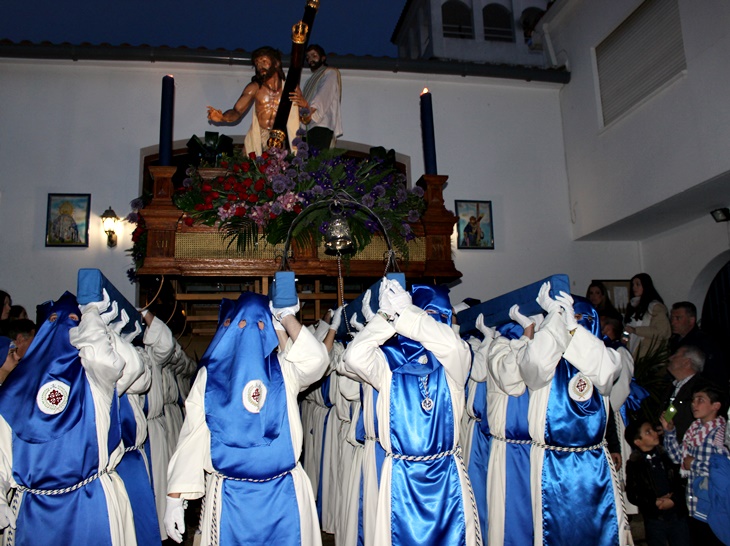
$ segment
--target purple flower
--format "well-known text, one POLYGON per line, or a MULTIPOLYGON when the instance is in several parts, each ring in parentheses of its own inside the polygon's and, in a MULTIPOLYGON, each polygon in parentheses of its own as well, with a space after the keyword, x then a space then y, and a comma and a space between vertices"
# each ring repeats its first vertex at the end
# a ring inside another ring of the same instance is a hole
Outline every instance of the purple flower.
POLYGON ((326 234, 327 230, 329 226, 329 222, 324 221, 319 227, 319 231, 323 234, 326 234))
MULTIPOLYGON (((292 140, 292 144, 294 147, 298 147, 300 144, 304 142, 301 137, 297 136, 292 140)), ((297 133, 298 135, 298 132, 297 133)))
POLYGON ((133 211, 134 212, 131 212, 127 215, 126 220, 131 223, 135 223, 135 224, 139 222, 139 215, 138 213, 133 211))
POLYGON ((424 191, 420 186, 416 186, 412 188, 411 193, 415 195, 420 198, 421 197, 423 197, 424 193, 424 191))
POLYGON ((398 202, 398 203, 402 203, 406 201, 407 199, 407 192, 404 187, 399 187, 397 191, 396 192, 396 198, 398 202))
POLYGON ((324 191, 323 187, 319 185, 315 185, 312 189, 312 193, 317 196, 321 196, 324 192, 324 191))
POLYGON ((407 218, 408 222, 414 223, 418 221, 420 217, 420 215, 417 210, 410 209, 412 210, 409 210, 407 218))
POLYGON ((143 199, 138 197, 134 199, 130 202, 130 206, 133 210, 137 211, 143 209, 145 205, 143 199))
POLYGON ((272 183, 272 188, 275 193, 279 194, 283 193, 287 190, 289 185, 289 181, 286 176, 280 174, 273 176, 272 183))
POLYGON ((185 172, 185 173, 188 177, 193 175, 192 174, 197 170, 193 167, 188 167, 185 172))
POLYGON ((185 178, 182 183, 183 187, 187 187, 185 188, 191 187, 193 182, 191 178, 187 177, 189 178, 185 178))
POLYGON ((406 222, 402 222, 401 225, 401 234, 406 237, 410 234, 412 233, 412 229, 410 225, 406 222))
POLYGON ((279 202, 273 202, 271 208, 271 213, 275 214, 276 216, 280 215, 283 211, 284 210, 282 206, 279 202))
POLYGON ((306 130, 300 128, 300 129, 297 130, 296 135, 299 137, 304 137, 306 134, 306 130))
POLYGON ((362 204, 368 208, 372 208, 375 203, 375 199, 369 194, 362 197, 362 204))
POLYGON ((378 198, 383 197, 386 193, 386 189, 381 185, 377 185, 373 188, 372 192, 374 196, 378 198))
POLYGON ((378 223, 373 220, 366 220, 365 222, 365 226, 367 230, 371 233, 376 233, 380 229, 378 223))

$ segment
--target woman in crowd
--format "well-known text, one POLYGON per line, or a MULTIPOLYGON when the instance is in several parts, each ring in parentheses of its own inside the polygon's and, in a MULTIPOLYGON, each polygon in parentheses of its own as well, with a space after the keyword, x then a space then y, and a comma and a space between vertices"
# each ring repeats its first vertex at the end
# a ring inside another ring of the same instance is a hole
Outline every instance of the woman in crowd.
POLYGON ((630 301, 624 319, 624 330, 630 334, 629 343, 629 349, 636 360, 667 341, 671 334, 671 329, 667 309, 656 289, 650 276, 645 273, 640 273, 631 278, 630 301))
POLYGON ((602 324, 604 321, 604 317, 615 319, 621 321, 623 318, 620 312, 615 307, 611 301, 606 287, 601 281, 592 281, 589 286, 586 293, 586 297, 596 309, 602 324))
POLYGON ((0 320, 4 320, 8 319, 12 304, 12 300, 10 296, 7 292, 0 290, 0 303, 2 306, 0 313, 0 320))

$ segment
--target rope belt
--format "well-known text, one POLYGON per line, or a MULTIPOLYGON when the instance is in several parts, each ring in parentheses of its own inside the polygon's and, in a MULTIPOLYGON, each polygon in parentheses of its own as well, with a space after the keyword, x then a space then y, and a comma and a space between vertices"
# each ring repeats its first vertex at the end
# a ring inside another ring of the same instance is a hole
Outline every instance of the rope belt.
POLYGON ((232 477, 224 475, 218 472, 212 472, 211 474, 220 478, 229 480, 246 482, 255 483, 263 483, 275 480, 280 478, 292 472, 294 468, 282 472, 275 476, 259 479, 248 478, 232 477))
POLYGON ((61 489, 55 489, 51 490, 28 488, 18 484, 17 490, 24 493, 26 492, 37 495, 59 495, 72 492, 81 488, 101 477, 109 472, 109 470, 105 468, 94 475, 89 477, 82 481, 72 486, 61 489))
POLYGON ((601 441, 601 442, 592 446, 584 447, 575 447, 555 446, 532 440, 519 440, 506 438, 492 434, 492 438, 502 442, 516 444, 528 444, 548 450, 564 452, 583 452, 596 450, 605 447, 607 444, 605 440, 601 441))
POLYGON ((370 436, 366 436, 363 438, 367 441, 372 441, 379 442, 379 438, 377 437, 370 436))
POLYGON ((125 448, 124 453, 125 453, 137 450, 141 450, 144 448, 144 444, 140 444, 138 445, 130 446, 125 448))
POLYGON ((392 457, 393 459, 411 461, 419 462, 436 460, 453 455, 461 455, 461 446, 458 445, 451 450, 431 455, 408 455, 386 452, 386 457, 392 457))

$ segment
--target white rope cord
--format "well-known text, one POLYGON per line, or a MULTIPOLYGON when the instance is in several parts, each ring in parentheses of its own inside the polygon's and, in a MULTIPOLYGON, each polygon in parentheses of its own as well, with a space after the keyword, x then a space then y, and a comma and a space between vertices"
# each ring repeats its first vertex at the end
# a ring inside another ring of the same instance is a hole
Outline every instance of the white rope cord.
POLYGON ((458 446, 451 450, 431 455, 407 455, 394 453, 386 451, 386 457, 392 457, 393 459, 410 461, 417 462, 422 462, 435 460, 454 455, 462 449, 458 446))
POLYGON ((137 445, 126 447, 124 451, 125 453, 137 450, 143 450, 144 446, 144 444, 141 444, 137 445))
POLYGON ((66 488, 49 490, 41 489, 28 488, 21 485, 17 487, 18 491, 25 493, 26 492, 37 495, 59 495, 72 492, 81 488, 101 477, 109 472, 109 470, 105 468, 97 473, 74 485, 66 488))
POLYGON ((548 450, 564 452, 583 452, 596 450, 604 447, 608 444, 604 440, 599 443, 592 446, 584 447, 577 447, 555 446, 546 444, 533 440, 519 440, 506 438, 492 434, 492 438, 502 442, 516 444, 528 444, 548 450))
POLYGON ((475 524, 475 532, 476 546, 481 546, 482 544, 481 528, 478 514, 478 510, 471 482, 466 465, 462 456, 461 447, 457 446, 456 458, 460 464, 467 483, 475 524))
POLYGON ((213 472, 212 474, 221 478, 229 480, 246 482, 255 483, 263 483, 275 480, 280 478, 292 472, 293 468, 272 477, 264 478, 260 479, 246 478, 232 477, 221 474, 217 472, 213 472))

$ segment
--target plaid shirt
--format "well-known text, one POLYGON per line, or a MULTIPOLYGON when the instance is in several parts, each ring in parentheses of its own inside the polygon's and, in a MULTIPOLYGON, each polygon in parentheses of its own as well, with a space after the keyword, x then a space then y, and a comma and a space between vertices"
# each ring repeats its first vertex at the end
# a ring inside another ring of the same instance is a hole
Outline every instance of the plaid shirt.
POLYGON ((723 437, 716 441, 717 434, 725 428, 717 426, 710 431, 699 446, 690 445, 685 434, 685 441, 680 445, 677 440, 676 429, 666 431, 664 437, 664 446, 673 462, 681 465, 685 456, 689 455, 693 457, 689 472, 682 470, 682 474, 688 477, 686 492, 687 505, 690 517, 694 517, 697 505, 697 498, 694 494, 693 487, 694 478, 701 476, 709 476, 709 470, 710 456, 714 453, 727 454, 722 446, 723 437))

